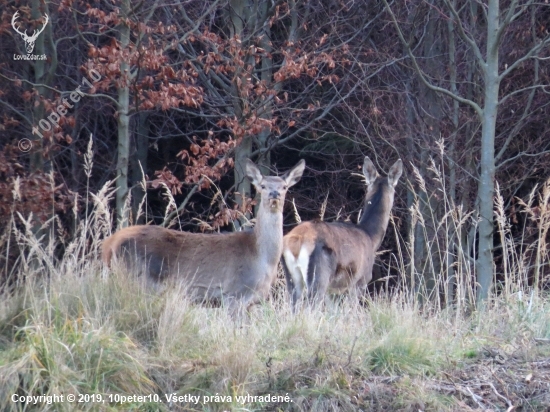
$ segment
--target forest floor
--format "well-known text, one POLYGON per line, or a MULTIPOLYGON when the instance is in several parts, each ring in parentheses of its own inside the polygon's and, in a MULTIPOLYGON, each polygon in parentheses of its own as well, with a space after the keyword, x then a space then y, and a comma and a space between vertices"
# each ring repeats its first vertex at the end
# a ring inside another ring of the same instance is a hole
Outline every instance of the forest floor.
MULTIPOLYGON (((465 411, 505 411, 509 412, 526 410, 541 411, 550 411, 550 356, 541 353, 533 359, 527 359, 522 355, 505 356, 501 350, 486 347, 479 359, 472 359, 464 363, 460 368, 440 372, 437 377, 417 379, 413 386, 434 396, 446 397, 452 400, 448 406, 450 410, 465 411)), ((416 402, 411 397, 407 408, 395 403, 402 393, 402 381, 411 379, 402 377, 373 376, 358 387, 358 407, 364 410, 381 411, 393 411, 397 410, 420 411, 427 410, 423 398, 427 395, 419 396, 416 402)))

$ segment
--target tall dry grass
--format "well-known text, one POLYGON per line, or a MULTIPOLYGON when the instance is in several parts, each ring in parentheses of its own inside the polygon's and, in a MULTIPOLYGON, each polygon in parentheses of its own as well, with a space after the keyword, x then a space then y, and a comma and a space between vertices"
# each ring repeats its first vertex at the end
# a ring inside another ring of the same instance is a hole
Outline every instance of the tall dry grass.
MULTIPOLYGON (((539 268, 547 263, 548 183, 524 202, 525 211, 532 214, 538 226, 537 242, 520 248, 512 238, 500 197, 497 202, 498 229, 507 252, 502 279, 483 311, 471 310, 475 288, 472 261, 461 241, 465 238, 462 229, 474 216, 445 200, 445 213, 428 215, 413 205, 412 220, 424 224, 425 241, 444 263, 438 273, 432 273, 432 290, 421 280, 425 275, 414 262, 414 234, 399 240, 400 254, 392 259, 402 277, 401 285, 390 294, 373 296, 361 303, 350 297, 322 309, 307 308, 294 315, 281 289, 267 302, 252 309, 248 316, 235 320, 224 310, 190 303, 181 287, 170 287, 161 292, 148 290, 139 277, 103 267, 98 258, 102 239, 109 234, 112 220, 109 203, 114 191, 110 181, 99 193, 90 194, 87 218, 76 225, 74 238, 65 242, 61 233, 50 233, 50 240, 35 238, 30 217, 14 215, 10 225, 21 254, 11 271, 13 288, 5 289, 0 299, 0 411, 63 410, 209 410, 292 410, 296 411, 371 410, 473 410, 477 406, 505 410, 506 402, 500 398, 486 399, 457 385, 455 393, 440 382, 493 351, 530 362, 550 354, 546 340, 550 340, 550 304, 540 289, 542 272, 535 269, 535 282, 528 282, 527 256, 534 256, 539 268), (14 402, 12 396, 101 395, 103 402, 59 402, 51 405, 14 402), (119 403, 120 395, 157 395, 162 402, 129 400, 119 403), (199 396, 201 402, 167 399, 170 394, 199 396), (63 257, 54 260, 52 250, 64 240, 63 257), (279 395, 283 401, 265 402, 255 396, 279 395), (436 227, 437 238, 427 228, 436 227)), ((549 396, 539 395, 522 400, 524 410, 543 410, 550 405, 549 396)), ((445 179, 434 164, 434 174, 442 185, 445 179)), ((423 271, 433 270, 435 265, 428 260, 423 271)), ((422 183, 420 172, 414 176, 422 183)), ((90 146, 89 163, 93 154, 90 146)))
MULTIPOLYGON (((435 159, 430 158, 427 171, 430 175, 429 182, 414 165, 411 186, 418 188, 412 194, 413 200, 410 212, 410 228, 406 238, 398 241, 399 255, 393 259, 394 266, 401 275, 402 290, 407 290, 422 302, 429 301, 435 304, 439 310, 452 305, 458 313, 475 309, 476 299, 476 234, 479 217, 475 210, 467 210, 464 204, 456 204, 449 194, 443 161, 439 165, 435 159), (422 245, 420 257, 416 246, 417 242, 422 245)), ((535 185, 526 199, 514 198, 514 225, 505 211, 505 202, 500 193, 500 185, 496 183, 494 222, 499 241, 495 243, 495 271, 493 288, 490 292, 490 299, 516 299, 518 294, 523 296, 528 295, 537 298, 543 288, 548 289, 550 282, 548 233, 550 229, 550 177, 543 185, 535 185)), ((441 159, 445 158, 443 149, 441 145, 441 159)), ((401 235, 396 231, 395 235, 398 239, 401 235)))

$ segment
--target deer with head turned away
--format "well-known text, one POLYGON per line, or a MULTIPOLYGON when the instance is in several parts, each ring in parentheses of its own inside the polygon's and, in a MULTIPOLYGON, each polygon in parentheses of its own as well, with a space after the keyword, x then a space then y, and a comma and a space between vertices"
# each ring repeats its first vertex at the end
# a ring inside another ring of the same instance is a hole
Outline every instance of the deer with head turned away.
POLYGON ((299 181, 305 168, 305 161, 301 160, 295 167, 282 176, 263 176, 257 166, 247 158, 245 169, 247 176, 261 196, 255 224, 253 230, 218 234, 205 234, 182 232, 155 226, 132 226, 119 231, 105 240, 102 247, 103 261, 108 265, 114 257, 121 260, 132 269, 144 268, 146 279, 154 283, 165 280, 183 282, 184 287, 197 301, 219 300, 233 310, 240 304, 245 308, 267 297, 271 286, 276 278, 278 265, 282 253, 283 237, 283 207, 287 189, 299 181))
POLYGON ((390 169, 387 177, 380 176, 371 160, 365 156, 363 167, 363 173, 366 181, 367 191, 361 218, 358 224, 339 222, 312 221, 301 223, 285 236, 283 242, 283 257, 282 262, 289 292, 294 310, 306 294, 309 301, 318 302, 328 293, 342 293, 356 285, 365 286, 372 280, 372 271, 376 252, 381 244, 389 222, 390 213, 394 200, 394 190, 403 169, 402 161, 398 160, 390 169))

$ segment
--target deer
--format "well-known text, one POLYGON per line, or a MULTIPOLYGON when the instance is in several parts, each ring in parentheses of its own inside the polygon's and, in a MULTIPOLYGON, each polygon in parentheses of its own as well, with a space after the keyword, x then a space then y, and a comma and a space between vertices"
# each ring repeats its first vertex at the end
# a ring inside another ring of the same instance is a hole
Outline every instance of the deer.
POLYGON ((146 279, 154 284, 170 279, 183 283, 184 289, 198 302, 216 301, 226 305, 233 314, 238 307, 247 309, 252 305, 266 299, 277 276, 277 269, 282 254, 283 238, 283 207, 287 190, 299 181, 305 168, 305 160, 301 160, 290 170, 282 176, 264 176, 256 165, 247 158, 245 165, 245 174, 260 195, 255 225, 252 230, 211 234, 184 232, 151 225, 143 225, 131 226, 120 230, 105 240, 102 246, 102 260, 108 266, 116 259, 122 260, 133 270, 141 268, 145 273, 146 279))
POLYGON ((366 156, 362 167, 367 189, 361 217, 357 224, 342 222, 308 221, 300 224, 290 231, 283 239, 283 253, 282 264, 293 309, 297 309, 298 305, 307 293, 307 300, 316 305, 327 294, 341 294, 354 286, 361 287, 366 286, 372 279, 372 271, 376 253, 384 238, 394 200, 394 191, 403 170, 403 165, 400 159, 390 168, 387 177, 380 176, 371 160, 366 156))
POLYGON ((42 26, 40 30, 35 29, 32 36, 27 35, 26 29, 24 32, 20 31, 16 25, 17 18, 19 17, 19 10, 13 16, 11 22, 12 26, 17 33, 21 35, 25 43, 27 52, 29 54, 33 52, 35 44, 35 42, 40 34, 42 33, 49 21, 49 16, 45 13, 45 21, 42 26))

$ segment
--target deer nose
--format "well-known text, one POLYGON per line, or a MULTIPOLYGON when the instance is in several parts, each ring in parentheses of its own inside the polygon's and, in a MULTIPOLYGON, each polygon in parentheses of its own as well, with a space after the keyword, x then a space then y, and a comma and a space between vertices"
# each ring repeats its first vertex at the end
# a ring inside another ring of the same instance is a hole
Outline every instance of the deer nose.
POLYGON ((275 190, 274 190, 270 192, 269 195, 270 198, 279 198, 280 194, 279 191, 275 190))

